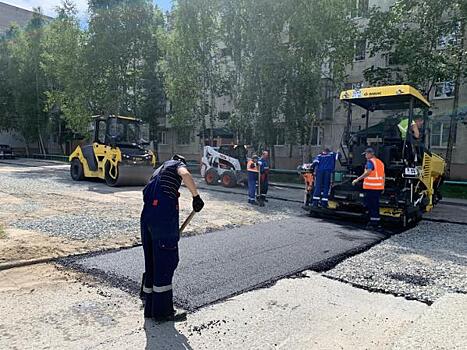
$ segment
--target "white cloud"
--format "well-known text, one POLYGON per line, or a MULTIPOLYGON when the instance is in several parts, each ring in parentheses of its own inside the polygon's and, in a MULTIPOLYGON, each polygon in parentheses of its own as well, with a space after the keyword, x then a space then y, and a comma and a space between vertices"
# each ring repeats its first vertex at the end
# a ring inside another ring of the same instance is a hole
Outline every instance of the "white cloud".
MULTIPOLYGON (((42 9, 43 13, 49 16, 56 16, 55 8, 61 4, 61 0, 2 0, 2 2, 9 4, 29 10, 31 10, 34 8, 39 7, 42 9)), ((79 12, 79 17, 85 17, 87 12, 88 4, 88 0, 73 0, 79 12)))

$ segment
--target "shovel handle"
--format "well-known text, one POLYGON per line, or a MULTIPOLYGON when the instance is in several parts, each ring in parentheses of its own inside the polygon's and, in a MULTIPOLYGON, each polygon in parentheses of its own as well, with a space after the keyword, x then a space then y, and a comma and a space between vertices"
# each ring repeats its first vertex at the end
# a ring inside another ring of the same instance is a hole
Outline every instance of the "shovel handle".
POLYGON ((196 212, 193 210, 190 214, 185 220, 181 226, 179 230, 180 235, 181 234, 189 223, 190 223, 191 219, 192 219, 196 212))

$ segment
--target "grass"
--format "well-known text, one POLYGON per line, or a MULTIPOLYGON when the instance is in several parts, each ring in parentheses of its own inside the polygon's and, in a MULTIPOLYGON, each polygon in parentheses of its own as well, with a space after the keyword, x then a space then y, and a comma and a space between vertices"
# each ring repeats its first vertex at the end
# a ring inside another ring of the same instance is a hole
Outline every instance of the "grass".
POLYGON ((452 185, 444 184, 441 188, 441 192, 443 196, 443 198, 449 198, 466 199, 467 201, 467 186, 461 185, 452 185))

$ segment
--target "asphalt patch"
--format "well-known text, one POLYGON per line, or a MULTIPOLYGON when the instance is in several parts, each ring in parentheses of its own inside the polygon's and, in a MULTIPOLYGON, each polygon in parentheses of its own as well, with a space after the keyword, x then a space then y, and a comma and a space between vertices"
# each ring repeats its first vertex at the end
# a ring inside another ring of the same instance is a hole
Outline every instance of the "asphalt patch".
MULTIPOLYGON (((282 278, 287 277, 308 269, 321 270, 340 261, 345 257, 365 250, 387 237, 387 235, 366 230, 359 226, 300 217, 290 219, 253 225, 213 232, 204 235, 182 238, 179 245, 180 262, 174 278, 174 300, 178 306, 188 310, 194 310, 201 307, 253 289, 269 285, 282 278)), ((142 246, 120 251, 66 260, 67 265, 103 278, 113 285, 135 293, 139 291, 144 264, 142 246)))

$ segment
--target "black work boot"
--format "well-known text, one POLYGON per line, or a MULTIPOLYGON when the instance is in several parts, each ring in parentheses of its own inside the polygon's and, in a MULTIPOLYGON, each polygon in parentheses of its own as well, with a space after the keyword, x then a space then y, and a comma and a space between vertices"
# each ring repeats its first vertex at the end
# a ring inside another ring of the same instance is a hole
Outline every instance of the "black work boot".
POLYGON ((187 313, 184 311, 179 310, 175 310, 172 314, 164 316, 157 316, 153 318, 154 320, 155 321, 160 323, 165 322, 178 322, 185 321, 187 318, 187 313))

